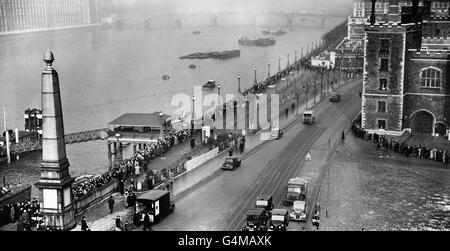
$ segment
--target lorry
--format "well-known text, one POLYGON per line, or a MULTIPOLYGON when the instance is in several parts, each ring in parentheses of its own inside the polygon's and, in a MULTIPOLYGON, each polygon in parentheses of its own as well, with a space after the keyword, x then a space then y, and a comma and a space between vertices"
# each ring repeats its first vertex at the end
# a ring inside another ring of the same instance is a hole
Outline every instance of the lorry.
POLYGON ((292 178, 288 181, 287 190, 286 196, 284 200, 284 205, 288 205, 293 203, 294 201, 301 200, 305 200, 308 188, 308 179, 304 177, 294 177, 296 178, 292 178))
POLYGON ((136 200, 137 204, 137 208, 135 217, 138 222, 143 222, 145 212, 148 212, 150 216, 150 221, 155 223, 159 222, 174 211, 175 206, 170 200, 170 192, 163 190, 150 190, 142 194, 136 200))
POLYGON ((314 111, 305 111, 303 114, 303 123, 306 124, 313 125, 315 122, 315 115, 314 111))
POLYGON ((340 92, 336 91, 332 91, 334 92, 331 92, 329 100, 331 102, 338 102, 342 99, 341 98, 340 92))
POLYGON ((255 204, 255 208, 262 208, 264 209, 267 216, 270 217, 271 211, 272 210, 274 206, 273 204, 273 200, 271 195, 259 195, 256 200, 255 204))

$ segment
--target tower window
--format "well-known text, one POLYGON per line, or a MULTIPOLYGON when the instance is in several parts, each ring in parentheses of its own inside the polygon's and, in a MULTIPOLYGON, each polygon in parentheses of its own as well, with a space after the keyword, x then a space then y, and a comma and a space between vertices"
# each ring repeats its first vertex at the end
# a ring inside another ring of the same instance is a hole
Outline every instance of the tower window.
POLYGON ((378 129, 386 129, 386 120, 377 120, 378 129))
POLYGON ((379 82, 379 89, 380 91, 385 90, 387 90, 387 79, 380 79, 379 82))
POLYGON ((381 41, 380 52, 385 53, 389 53, 390 42, 389 39, 381 39, 381 41))
POLYGON ((378 101, 377 111, 380 113, 386 113, 386 101, 378 101))
POLYGON ((441 77, 442 71, 439 69, 433 67, 429 67, 424 69, 421 71, 420 80, 421 78, 420 84, 422 88, 440 88, 441 84, 441 77))
POLYGON ((389 70, 389 59, 382 58, 380 61, 380 71, 385 72, 389 70))

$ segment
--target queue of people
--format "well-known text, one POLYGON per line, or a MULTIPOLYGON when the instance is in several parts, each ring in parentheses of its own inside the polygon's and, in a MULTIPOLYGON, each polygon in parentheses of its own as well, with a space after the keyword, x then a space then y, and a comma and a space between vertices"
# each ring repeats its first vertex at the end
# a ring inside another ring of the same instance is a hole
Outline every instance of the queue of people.
POLYGON ((377 144, 377 149, 383 148, 391 150, 402 155, 406 157, 413 157, 417 158, 437 161, 443 163, 449 163, 450 159, 450 151, 439 148, 434 148, 426 147, 419 145, 410 145, 406 143, 399 141, 385 135, 373 134, 368 132, 359 126, 357 123, 353 122, 352 125, 352 130, 354 134, 358 137, 373 141, 377 144))
POLYGON ((137 151, 131 158, 125 160, 118 166, 111 169, 107 172, 99 176, 90 179, 76 186, 74 186, 73 191, 75 199, 82 197, 92 191, 101 187, 109 182, 114 178, 117 178, 121 183, 121 194, 124 194, 124 182, 127 176, 134 174, 136 174, 136 166, 141 167, 156 157, 165 153, 177 143, 184 143, 189 137, 189 130, 179 130, 181 131, 171 132, 165 137, 160 139, 156 142, 148 145, 145 149, 137 151))
POLYGON ((34 200, 18 203, 13 203, 2 205, 0 205, 0 226, 7 225, 5 224, 13 223, 17 222, 17 231, 31 231, 33 224, 40 223, 41 218, 40 217, 40 208, 39 203, 36 199, 32 199, 34 200))

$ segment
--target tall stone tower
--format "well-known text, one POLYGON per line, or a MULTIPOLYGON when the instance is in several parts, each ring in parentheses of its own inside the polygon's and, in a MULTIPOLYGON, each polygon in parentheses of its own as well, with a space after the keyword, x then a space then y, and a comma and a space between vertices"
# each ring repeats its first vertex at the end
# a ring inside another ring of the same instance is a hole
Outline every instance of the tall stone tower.
POLYGON ((59 84, 58 74, 52 67, 54 57, 52 51, 47 51, 43 57, 47 67, 43 72, 41 81, 42 85, 42 107, 43 125, 42 129, 43 133, 42 138, 42 161, 40 169, 40 179, 35 185, 39 189, 40 195, 40 204, 41 210, 44 216, 44 222, 42 226, 64 230, 68 230, 75 227, 74 209, 72 205, 73 197, 72 188, 72 184, 74 180, 69 173, 69 162, 66 156, 66 152, 64 134, 64 127, 59 84))

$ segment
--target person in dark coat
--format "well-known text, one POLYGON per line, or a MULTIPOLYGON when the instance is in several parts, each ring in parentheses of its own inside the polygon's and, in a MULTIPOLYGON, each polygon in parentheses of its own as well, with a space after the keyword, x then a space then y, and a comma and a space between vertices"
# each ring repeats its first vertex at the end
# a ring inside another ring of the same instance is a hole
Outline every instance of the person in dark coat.
POLYGON ((150 231, 151 231, 151 227, 150 216, 148 212, 145 212, 144 219, 143 227, 143 231, 146 231, 148 229, 150 231))
POLYGON ((86 221, 86 217, 83 216, 82 218, 81 225, 81 231, 88 231, 89 229, 89 228, 86 221))
POLYGON ((122 223, 120 217, 121 216, 117 216, 116 221, 115 219, 115 224, 116 228, 121 230, 122 232, 123 228, 122 223))
POLYGON ((228 151, 229 153, 230 158, 232 155, 233 157, 233 149, 230 147, 228 151))
POLYGON ((345 133, 343 130, 341 136, 343 142, 345 139, 345 133))
POLYGON ((112 195, 111 195, 109 199, 108 198, 108 203, 111 215, 113 212, 113 210, 115 202, 112 195))

